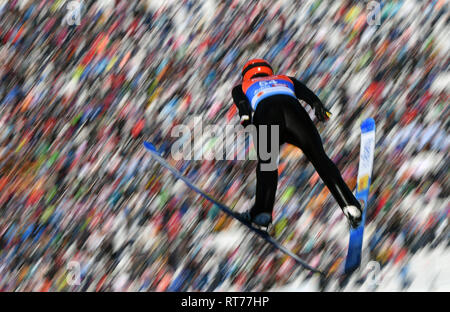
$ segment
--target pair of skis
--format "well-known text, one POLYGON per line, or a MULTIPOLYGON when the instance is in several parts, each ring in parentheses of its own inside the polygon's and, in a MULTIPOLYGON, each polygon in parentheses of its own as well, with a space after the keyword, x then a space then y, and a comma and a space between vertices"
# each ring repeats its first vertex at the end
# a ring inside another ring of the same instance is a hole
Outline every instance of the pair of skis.
POLYGON ((244 219, 238 214, 225 205, 221 203, 202 190, 198 187, 189 179, 185 176, 178 170, 172 166, 164 159, 153 145, 149 142, 144 142, 145 148, 151 153, 153 158, 160 164, 171 172, 176 178, 180 179, 184 182, 193 190, 199 194, 206 199, 213 203, 226 214, 234 218, 246 226, 256 234, 262 238, 267 242, 284 253, 290 256, 298 263, 307 269, 313 272, 318 273, 323 273, 319 270, 311 266, 294 253, 275 240, 272 236, 270 236, 267 232, 257 228, 250 223, 244 219))
MULTIPOLYGON (((259 229, 254 226, 228 207, 215 199, 195 185, 192 181, 171 165, 164 159, 152 143, 148 142, 144 142, 144 146, 151 154, 156 161, 171 172, 176 178, 180 179, 193 190, 206 199, 214 204, 225 213, 240 222, 275 248, 293 258, 300 265, 314 273, 325 274, 320 270, 310 265, 290 250, 277 241, 265 231, 259 229)), ((356 197, 364 201, 367 208, 374 152, 375 140, 375 124, 374 119, 370 118, 363 121, 361 125, 361 146, 356 197)), ((348 253, 345 265, 345 273, 354 271, 359 265, 361 260, 361 255, 365 216, 365 209, 363 213, 363 218, 360 226, 350 231, 350 239, 348 253)))

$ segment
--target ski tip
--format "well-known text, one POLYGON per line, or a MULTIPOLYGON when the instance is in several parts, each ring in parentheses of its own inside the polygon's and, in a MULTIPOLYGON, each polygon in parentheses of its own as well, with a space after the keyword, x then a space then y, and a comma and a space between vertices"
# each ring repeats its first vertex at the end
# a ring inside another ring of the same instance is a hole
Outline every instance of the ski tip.
POLYGON ((162 154, 158 150, 151 142, 146 141, 145 140, 143 144, 145 148, 149 150, 158 154, 158 155, 162 154))
POLYGON ((375 123, 374 119, 370 117, 370 118, 365 119, 361 124, 361 131, 364 132, 362 133, 371 131, 375 129, 375 123))

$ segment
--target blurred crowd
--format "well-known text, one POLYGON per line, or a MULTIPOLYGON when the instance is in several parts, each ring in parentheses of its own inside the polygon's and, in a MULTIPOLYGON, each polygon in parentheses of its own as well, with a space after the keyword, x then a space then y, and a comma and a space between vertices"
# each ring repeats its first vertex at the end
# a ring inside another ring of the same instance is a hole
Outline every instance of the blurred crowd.
MULTIPOLYGON (((423 248, 449 251, 449 108, 449 3, 444 0, 406 0, 380 1, 379 11, 367 2, 346 0, 268 1, 210 0, 145 1, 125 0, 79 1, 79 16, 67 0, 0 1, 0 291, 274 291, 289 284, 303 285, 315 277, 221 212, 152 161, 142 146, 143 139, 153 142, 163 153, 165 158, 201 187, 238 212, 251 207, 255 190, 255 160, 174 160, 169 151, 177 138, 170 134, 174 126, 183 124, 193 128, 199 117, 205 125, 238 124, 238 116, 231 99, 231 88, 240 82, 240 68, 249 58, 266 58, 277 72, 295 76, 315 92, 334 115, 327 123, 316 123, 329 156, 337 164, 349 186, 355 188, 359 154, 359 125, 364 118, 373 117, 376 122, 376 148, 363 259, 377 261, 385 272, 390 269, 398 291, 414 285, 413 259, 423 248)), ((339 281, 348 242, 348 228, 344 215, 300 150, 287 145, 282 148, 279 170, 279 182, 272 235, 313 265, 327 272, 312 290, 335 290, 364 283, 366 276, 364 270, 352 281, 339 281)), ((224 142, 207 137, 193 145, 193 150, 210 150, 224 142)), ((442 264, 448 273, 449 262, 442 264)))

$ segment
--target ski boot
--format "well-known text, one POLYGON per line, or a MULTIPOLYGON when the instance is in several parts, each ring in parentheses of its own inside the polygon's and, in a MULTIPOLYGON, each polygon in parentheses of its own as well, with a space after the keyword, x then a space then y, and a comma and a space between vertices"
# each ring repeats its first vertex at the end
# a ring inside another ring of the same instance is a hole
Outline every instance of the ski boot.
POLYGON ((269 227, 272 223, 272 216, 268 213, 260 213, 256 215, 256 216, 252 218, 250 211, 250 210, 239 214, 239 216, 247 222, 253 225, 257 228, 265 231, 268 232, 269 228, 269 227))
POLYGON ((360 224, 362 220, 362 213, 364 204, 365 203, 361 202, 361 209, 353 205, 350 205, 343 208, 344 215, 346 216, 352 229, 356 229, 360 224))

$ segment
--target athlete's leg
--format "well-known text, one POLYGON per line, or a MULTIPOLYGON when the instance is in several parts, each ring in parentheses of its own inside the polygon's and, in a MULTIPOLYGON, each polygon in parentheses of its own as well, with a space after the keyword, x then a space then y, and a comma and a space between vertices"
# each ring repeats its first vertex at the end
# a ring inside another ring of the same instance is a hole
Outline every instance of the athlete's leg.
POLYGON ((351 206, 355 206, 360 210, 361 206, 343 179, 338 169, 331 159, 325 153, 320 136, 317 130, 305 109, 296 101, 289 101, 283 107, 285 122, 285 129, 284 138, 286 142, 294 145, 300 148, 308 159, 313 165, 321 178, 326 185, 341 208, 351 206))
POLYGON ((250 212, 252 218, 261 213, 267 213, 272 215, 276 194, 278 179, 278 157, 281 143, 279 135, 281 131, 280 126, 282 122, 282 115, 276 103, 267 98, 259 104, 254 115, 254 124, 257 129, 257 149, 258 163, 256 173, 256 190, 255 203, 250 212), (273 156, 267 160, 267 155, 262 155, 260 151, 264 151, 273 156), (272 139, 276 134, 278 138, 274 144, 272 139), (278 126, 278 132, 273 128, 278 126), (263 145, 265 141, 267 148, 263 145), (264 125, 267 130, 263 130, 264 125))
POLYGON ((262 164, 259 160, 257 167, 256 176, 257 181, 256 188, 255 204, 251 211, 252 218, 258 214, 263 212, 268 213, 272 215, 273 208, 275 200, 278 180, 278 170, 270 171, 265 171, 260 169, 262 164))

